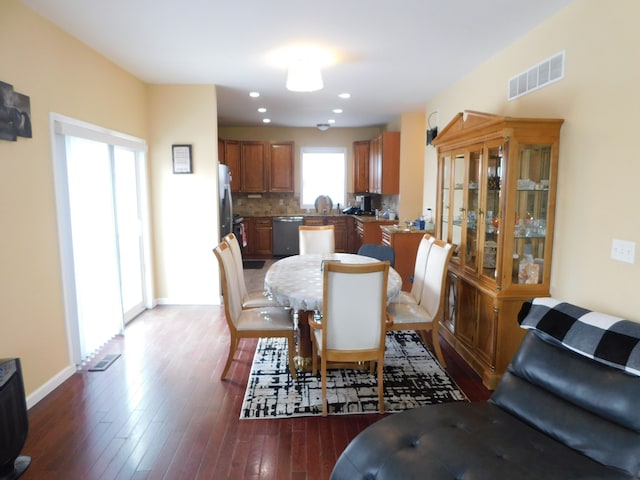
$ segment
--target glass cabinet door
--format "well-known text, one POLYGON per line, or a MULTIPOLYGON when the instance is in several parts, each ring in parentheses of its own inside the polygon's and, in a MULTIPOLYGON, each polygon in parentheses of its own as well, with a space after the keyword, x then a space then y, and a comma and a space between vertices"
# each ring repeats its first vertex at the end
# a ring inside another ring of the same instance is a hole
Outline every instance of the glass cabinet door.
POLYGON ((464 153, 454 155, 453 168, 453 186, 452 213, 453 217, 452 222, 452 237, 451 242, 459 248, 462 242, 462 226, 465 218, 464 193, 465 171, 465 158, 464 153))
POLYGON ((482 158, 482 148, 469 152, 468 169, 468 177, 466 193, 466 209, 464 261, 466 267, 476 272, 478 271, 478 234, 479 236, 478 222, 481 215, 480 206, 480 178, 482 158))
POLYGON ((440 171, 442 172, 440 197, 441 211, 439 230, 440 234, 440 239, 447 242, 451 242, 450 235, 451 210, 450 207, 451 163, 451 159, 450 155, 445 155, 439 158, 440 166, 440 171))
POLYGON ((512 272, 512 283, 525 284, 538 284, 543 282, 543 270, 546 254, 545 249, 548 217, 549 183, 551 164, 551 145, 521 145, 519 151, 516 201, 516 214, 514 230, 514 246, 512 272))
POLYGON ((503 162, 503 146, 500 144, 487 146, 487 156, 486 161, 483 167, 484 171, 483 186, 485 193, 484 203, 482 209, 484 226, 483 243, 482 274, 487 277, 493 279, 497 278, 497 263, 500 258, 499 245, 500 220, 501 216, 501 201, 503 162))

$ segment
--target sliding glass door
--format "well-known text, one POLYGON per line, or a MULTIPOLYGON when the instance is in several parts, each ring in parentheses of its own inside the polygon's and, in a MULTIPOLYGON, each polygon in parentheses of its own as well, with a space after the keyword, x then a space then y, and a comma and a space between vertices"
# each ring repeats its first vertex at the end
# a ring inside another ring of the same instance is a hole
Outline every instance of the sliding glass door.
POLYGON ((144 237, 149 228, 146 212, 144 166, 146 146, 142 141, 57 115, 52 115, 57 208, 65 305, 71 359, 76 364, 86 363, 110 338, 124 331, 124 325, 150 305, 150 268, 146 259, 150 258, 148 243, 144 237))
POLYGON ((139 191, 139 167, 136 157, 136 152, 115 146, 113 168, 117 240, 121 294, 122 298, 122 307, 125 323, 129 322, 145 309, 144 293, 143 246, 141 212, 141 205, 139 191))

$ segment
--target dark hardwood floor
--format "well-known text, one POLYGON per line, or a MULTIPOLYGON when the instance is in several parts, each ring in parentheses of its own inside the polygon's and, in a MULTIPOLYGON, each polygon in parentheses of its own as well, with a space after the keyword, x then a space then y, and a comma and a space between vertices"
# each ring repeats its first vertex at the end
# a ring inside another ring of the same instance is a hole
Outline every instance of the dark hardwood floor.
MULTIPOLYGON (((146 312, 129 324, 124 335, 113 340, 96 357, 96 362, 108 353, 120 353, 121 357, 104 372, 79 371, 29 411, 30 430, 23 454, 33 457, 31 465, 21 480, 61 479, 277 479, 306 480, 327 479, 340 453, 359 432, 383 417, 379 414, 267 420, 238 420, 244 391, 257 340, 243 341, 226 381, 220 381, 220 375, 227 355, 229 338, 222 308, 210 306, 162 306, 146 312)), ((443 344, 449 372, 472 401, 485 401, 490 394, 481 384, 479 379, 447 345, 443 344)), ((259 289, 268 264, 261 270, 245 270, 249 289, 259 289)))

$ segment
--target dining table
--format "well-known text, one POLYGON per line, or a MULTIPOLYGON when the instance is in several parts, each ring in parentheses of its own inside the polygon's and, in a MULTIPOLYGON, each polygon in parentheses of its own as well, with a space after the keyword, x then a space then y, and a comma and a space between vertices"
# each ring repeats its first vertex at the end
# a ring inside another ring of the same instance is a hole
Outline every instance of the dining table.
MULTIPOLYGON (((273 263, 267 271, 264 281, 264 290, 281 305, 291 307, 296 315, 298 331, 297 347, 298 353, 295 362, 298 368, 303 369, 309 365, 311 354, 311 344, 308 320, 309 315, 321 315, 323 303, 323 267, 325 262, 332 261, 353 264, 359 264, 377 262, 381 260, 357 254, 339 253, 331 254, 312 254, 296 255, 283 258, 273 263)), ((387 284, 387 303, 391 302, 400 292, 402 285, 402 277, 390 266, 387 284)), ((354 301, 358 301, 358 297, 354 297, 354 301)))
MULTIPOLYGON (((312 254, 296 255, 283 258, 273 263, 266 272, 264 283, 265 291, 281 305, 288 306, 297 311, 322 311, 323 297, 323 263, 329 261, 338 261, 343 263, 358 264, 377 262, 381 260, 370 257, 356 254, 339 253, 331 254, 312 254)), ((400 276, 394 269, 390 267, 387 285, 387 303, 397 296, 402 286, 402 280, 400 276)))

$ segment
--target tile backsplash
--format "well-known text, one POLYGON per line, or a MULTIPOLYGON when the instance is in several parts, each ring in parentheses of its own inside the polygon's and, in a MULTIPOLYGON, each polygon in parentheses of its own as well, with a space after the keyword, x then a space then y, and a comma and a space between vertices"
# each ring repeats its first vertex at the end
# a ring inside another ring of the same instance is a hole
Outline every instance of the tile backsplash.
MULTIPOLYGON (((300 208, 300 198, 298 194, 286 193, 267 193, 257 194, 233 193, 233 204, 234 214, 238 214, 242 216, 263 216, 316 214, 315 209, 304 209, 300 208)), ((383 210, 388 208, 397 210, 398 195, 382 195, 380 198, 380 204, 373 207, 383 210)), ((351 205, 355 205, 355 196, 352 194, 347 194, 347 204, 339 206, 341 209, 351 205)), ((338 214, 337 205, 334 205, 334 214, 338 214)))

